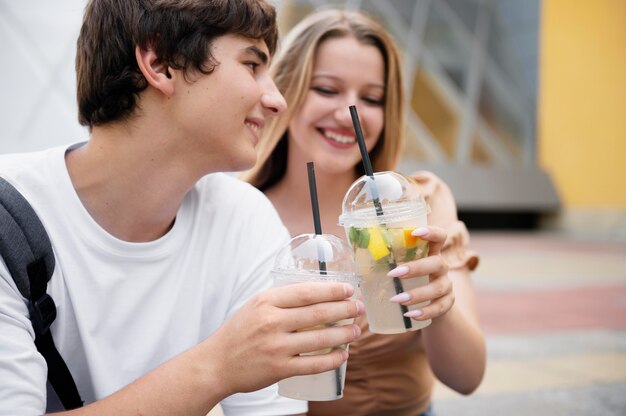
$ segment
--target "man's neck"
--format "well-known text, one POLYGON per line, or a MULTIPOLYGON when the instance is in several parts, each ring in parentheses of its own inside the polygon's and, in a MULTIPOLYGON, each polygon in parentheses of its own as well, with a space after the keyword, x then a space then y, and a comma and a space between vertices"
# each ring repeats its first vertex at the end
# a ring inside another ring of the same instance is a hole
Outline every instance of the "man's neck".
POLYGON ((94 220, 102 227, 117 238, 127 241, 151 241, 164 235, 171 227, 184 197, 188 191, 202 175, 185 168, 184 161, 176 159, 167 145, 172 138, 164 137, 168 132, 155 126, 151 128, 140 122, 132 126, 127 123, 115 123, 93 128, 91 139, 87 144, 66 154, 66 162, 73 185, 81 201, 94 220))

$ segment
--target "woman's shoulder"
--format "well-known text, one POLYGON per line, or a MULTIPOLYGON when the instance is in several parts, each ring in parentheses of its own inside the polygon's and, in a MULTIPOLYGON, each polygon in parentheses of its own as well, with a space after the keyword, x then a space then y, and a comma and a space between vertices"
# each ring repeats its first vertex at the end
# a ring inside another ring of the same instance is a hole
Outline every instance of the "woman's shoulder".
POLYGON ((421 186, 422 194, 429 206, 430 210, 429 220, 435 225, 446 226, 452 222, 457 220, 457 210, 454 196, 448 185, 440 178, 435 174, 429 171, 417 171, 409 175, 421 186))
POLYGON ((424 197, 429 206, 428 223, 434 225, 439 226, 445 229, 448 235, 442 251, 451 269, 467 266, 472 270, 477 267, 479 259, 478 255, 474 252, 468 249, 469 241, 469 232, 466 226, 458 217, 456 202, 452 192, 448 185, 434 173, 427 171, 418 171, 410 175, 417 183, 421 185, 424 197))

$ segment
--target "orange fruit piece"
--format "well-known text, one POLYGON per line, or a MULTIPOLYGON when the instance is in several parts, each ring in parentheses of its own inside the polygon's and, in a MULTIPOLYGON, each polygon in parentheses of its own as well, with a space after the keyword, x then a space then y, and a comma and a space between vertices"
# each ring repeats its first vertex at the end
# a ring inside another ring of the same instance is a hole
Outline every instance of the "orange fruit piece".
POLYGON ((404 239, 405 247, 407 248, 411 248, 417 246, 418 242, 419 242, 420 238, 411 234, 414 229, 415 228, 405 228, 404 231, 404 239))

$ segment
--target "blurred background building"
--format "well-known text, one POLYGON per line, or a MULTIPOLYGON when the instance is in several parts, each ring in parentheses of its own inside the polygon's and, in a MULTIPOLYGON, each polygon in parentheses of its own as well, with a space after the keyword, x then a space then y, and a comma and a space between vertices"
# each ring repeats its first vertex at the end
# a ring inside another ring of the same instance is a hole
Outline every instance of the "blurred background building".
MULTIPOLYGON (((592 231, 603 237, 626 239, 626 47, 626 3, 622 0, 572 1, 562 0, 275 0, 283 33, 312 9, 329 5, 363 9, 377 18, 391 31, 404 51, 408 100, 407 150, 400 171, 433 170, 449 184, 457 199, 461 216, 473 228, 543 228, 592 231)), ((4 88, 0 98, 0 152, 28 151, 87 138, 89 133, 76 122, 75 85, 73 64, 75 44, 85 0, 57 0, 53 2, 0 0, 0 44, 4 63, 0 68, 4 88)))
POLYGON ((408 172, 418 169, 433 170, 449 184, 457 199, 461 216, 471 228, 525 228, 540 227, 571 231, 588 230, 602 236, 626 238, 626 119, 622 114, 626 105, 626 2, 615 0, 572 2, 564 0, 356 0, 334 1, 310 0, 285 0, 281 2, 281 25, 286 31, 305 14, 317 7, 332 5, 365 10, 384 23, 404 50, 407 93, 409 97, 406 154, 400 170, 408 172))

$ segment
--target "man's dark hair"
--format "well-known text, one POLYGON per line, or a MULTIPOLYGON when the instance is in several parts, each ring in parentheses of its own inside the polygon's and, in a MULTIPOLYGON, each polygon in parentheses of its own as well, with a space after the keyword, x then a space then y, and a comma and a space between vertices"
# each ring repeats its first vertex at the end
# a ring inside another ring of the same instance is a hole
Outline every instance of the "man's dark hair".
POLYGON ((138 94, 147 87, 147 82, 138 68, 135 56, 135 45, 145 49, 152 48, 165 66, 185 71, 196 70, 206 74, 211 73, 218 63, 211 53, 211 45, 214 38, 227 34, 237 34, 250 38, 264 40, 271 54, 275 51, 278 34, 275 8, 263 0, 90 0, 86 7, 83 22, 77 44, 76 66, 77 78, 77 97, 80 124, 91 127, 130 117, 135 109, 138 94))

